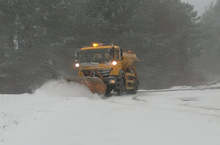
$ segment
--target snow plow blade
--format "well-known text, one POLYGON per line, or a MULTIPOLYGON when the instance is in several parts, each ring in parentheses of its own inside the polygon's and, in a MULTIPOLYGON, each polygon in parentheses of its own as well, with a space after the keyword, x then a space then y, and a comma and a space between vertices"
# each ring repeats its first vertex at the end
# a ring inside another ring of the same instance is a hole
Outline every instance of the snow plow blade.
POLYGON ((106 91, 107 88, 105 84, 100 78, 96 77, 83 77, 83 78, 67 79, 65 79, 69 82, 76 82, 81 84, 87 87, 87 89, 88 87, 90 91, 95 94, 95 93, 100 95, 104 95, 106 91))

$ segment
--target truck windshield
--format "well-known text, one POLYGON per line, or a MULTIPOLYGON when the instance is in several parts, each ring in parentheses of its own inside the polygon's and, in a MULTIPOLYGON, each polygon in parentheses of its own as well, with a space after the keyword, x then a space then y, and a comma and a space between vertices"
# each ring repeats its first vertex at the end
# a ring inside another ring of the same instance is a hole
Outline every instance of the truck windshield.
POLYGON ((105 48, 107 49, 97 49, 87 50, 83 50, 79 52, 78 58, 81 63, 105 63, 111 61, 113 58, 113 49, 105 48))

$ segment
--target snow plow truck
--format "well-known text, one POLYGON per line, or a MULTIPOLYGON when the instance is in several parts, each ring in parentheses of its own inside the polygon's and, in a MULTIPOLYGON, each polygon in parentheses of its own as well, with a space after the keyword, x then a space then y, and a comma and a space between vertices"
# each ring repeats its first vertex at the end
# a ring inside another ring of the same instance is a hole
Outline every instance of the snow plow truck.
POLYGON ((139 83, 137 75, 135 63, 139 60, 134 52, 130 51, 124 51, 117 45, 113 44, 109 45, 97 43, 93 43, 91 46, 80 48, 75 54, 73 66, 74 71, 76 71, 78 75, 78 82, 86 86, 90 89, 92 93, 96 93, 102 95, 109 96, 113 93, 117 93, 117 95, 121 95, 123 93, 131 93, 133 94, 137 92, 138 87, 139 83))

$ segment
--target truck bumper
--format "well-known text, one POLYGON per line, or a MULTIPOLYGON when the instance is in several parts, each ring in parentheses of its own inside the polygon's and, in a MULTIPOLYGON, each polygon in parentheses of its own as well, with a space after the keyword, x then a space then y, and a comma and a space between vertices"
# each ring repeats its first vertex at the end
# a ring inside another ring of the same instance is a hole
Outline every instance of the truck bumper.
POLYGON ((116 76, 109 76, 111 77, 104 78, 104 83, 107 85, 115 85, 118 81, 118 77, 116 76))

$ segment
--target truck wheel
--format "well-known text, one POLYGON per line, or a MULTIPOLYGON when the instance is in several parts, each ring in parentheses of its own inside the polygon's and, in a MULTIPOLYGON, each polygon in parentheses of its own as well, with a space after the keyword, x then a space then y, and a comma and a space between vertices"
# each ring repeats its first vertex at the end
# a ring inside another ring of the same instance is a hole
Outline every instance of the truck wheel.
POLYGON ((105 97, 110 97, 111 95, 112 88, 108 85, 105 93, 105 97))
POLYGON ((136 80, 136 83, 134 85, 134 89, 132 90, 128 90, 127 93, 130 94, 136 94, 138 89, 138 80, 136 80))
POLYGON ((123 79, 121 79, 119 84, 117 88, 117 92, 116 90, 118 96, 120 96, 123 92, 123 88, 124 82, 123 84, 123 79))
POLYGON ((123 73, 120 75, 118 82, 120 83, 118 83, 116 91, 118 96, 122 95, 122 94, 125 90, 125 81, 123 73))

